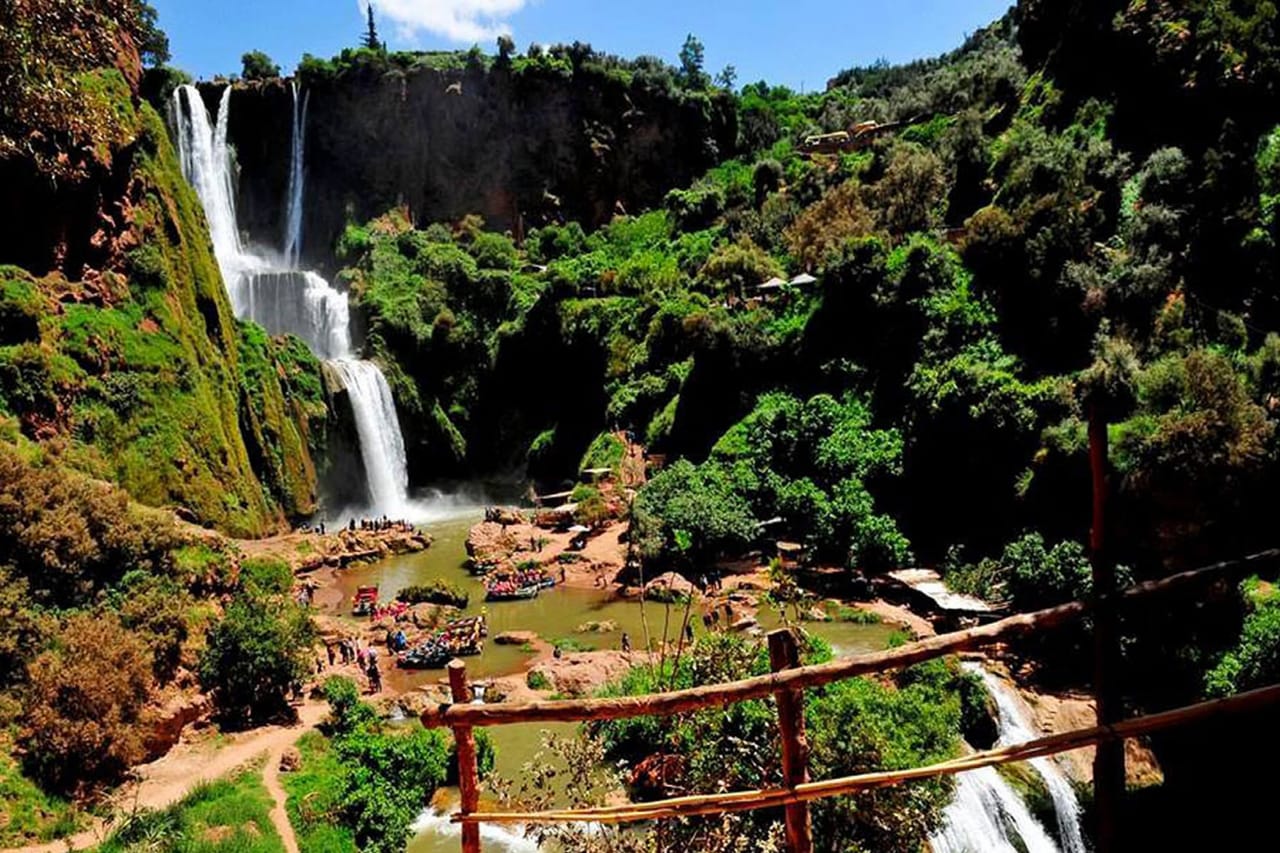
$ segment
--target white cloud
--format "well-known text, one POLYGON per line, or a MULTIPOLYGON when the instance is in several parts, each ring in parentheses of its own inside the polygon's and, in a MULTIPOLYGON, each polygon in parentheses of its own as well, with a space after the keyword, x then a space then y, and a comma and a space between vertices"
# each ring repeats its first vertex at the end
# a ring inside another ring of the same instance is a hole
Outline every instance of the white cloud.
MULTIPOLYGON (((511 31, 506 19, 526 5, 529 0, 374 0, 375 16, 381 21, 393 22, 402 36, 410 38, 423 31, 442 36, 452 41, 467 44, 488 42, 511 31)), ((369 0, 356 0, 363 14, 369 0)))

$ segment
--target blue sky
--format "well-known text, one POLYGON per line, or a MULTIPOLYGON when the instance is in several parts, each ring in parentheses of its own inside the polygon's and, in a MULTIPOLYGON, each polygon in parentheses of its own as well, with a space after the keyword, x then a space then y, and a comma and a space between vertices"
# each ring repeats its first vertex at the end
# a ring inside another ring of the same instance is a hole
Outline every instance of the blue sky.
MULTIPOLYGON (((546 44, 579 40, 605 51, 626 56, 654 54, 674 63, 686 33, 695 33, 706 46, 706 69, 713 73, 729 63, 737 67, 739 84, 762 79, 809 91, 821 88, 839 69, 884 58, 896 62, 935 55, 959 45, 965 35, 1001 16, 1013 0, 737 0, 444 0, 374 0, 381 34, 392 49, 450 49, 478 43, 491 52, 497 32, 510 32, 522 53, 531 42, 546 44)), ((253 49, 264 50, 289 72, 304 52, 326 57, 356 43, 364 27, 364 0, 152 0, 170 37, 174 63, 199 77, 238 72, 242 53, 253 49)))

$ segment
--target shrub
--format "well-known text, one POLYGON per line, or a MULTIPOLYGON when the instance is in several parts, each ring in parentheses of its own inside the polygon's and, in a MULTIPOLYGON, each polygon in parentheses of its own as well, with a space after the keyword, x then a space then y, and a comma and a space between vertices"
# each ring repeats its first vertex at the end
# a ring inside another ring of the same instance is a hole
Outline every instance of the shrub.
POLYGON ((526 683, 529 688, 535 690, 550 690, 553 686, 550 680, 542 671, 532 670, 526 674, 526 683))
POLYGON ((294 577, 290 566, 282 559, 270 557, 256 557, 243 560, 240 565, 240 578, 242 585, 253 595, 279 595, 288 594, 292 589, 294 577))
POLYGON ((73 615, 61 624, 56 644, 30 662, 23 698, 21 744, 27 752, 28 772, 58 790, 114 782, 144 755, 143 709, 153 683, 152 658, 141 639, 128 631, 112 613, 73 615))
POLYGON ((411 605, 423 602, 456 607, 464 610, 469 602, 469 594, 459 585, 440 579, 434 579, 426 584, 409 586, 397 593, 397 599, 411 605))
POLYGON ((242 54, 242 77, 246 80, 262 80, 280 77, 280 67, 268 55, 261 51, 255 50, 242 54))
POLYGON ((221 718, 230 726, 241 726, 277 718, 289 710, 288 695, 295 682, 300 682, 309 674, 313 661, 311 654, 315 633, 307 612, 286 599, 252 596, 235 601, 229 606, 223 619, 209 630, 206 647, 199 658, 199 673, 202 685, 214 698, 221 718))

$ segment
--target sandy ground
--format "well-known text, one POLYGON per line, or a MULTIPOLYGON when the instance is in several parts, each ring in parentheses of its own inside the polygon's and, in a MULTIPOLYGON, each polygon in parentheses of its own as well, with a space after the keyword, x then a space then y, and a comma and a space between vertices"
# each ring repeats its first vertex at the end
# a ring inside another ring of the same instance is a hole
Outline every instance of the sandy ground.
MULTIPOLYGON (((269 726, 211 741, 184 741, 158 761, 135 768, 135 781, 128 783, 112 796, 111 805, 118 813, 125 814, 141 809, 162 809, 180 800, 201 782, 218 779, 264 754, 269 758, 264 772, 268 778, 275 775, 282 752, 319 723, 328 713, 327 703, 317 700, 297 706, 298 722, 291 726, 269 726)), ((92 827, 69 838, 48 843, 6 850, 0 853, 59 853, 70 850, 86 850, 99 845, 111 831, 111 824, 96 819, 92 827)), ((283 791, 276 780, 269 778, 264 780, 276 801, 273 818, 289 850, 298 851, 284 811, 283 791), (277 819, 277 812, 283 819, 283 826, 277 819)))

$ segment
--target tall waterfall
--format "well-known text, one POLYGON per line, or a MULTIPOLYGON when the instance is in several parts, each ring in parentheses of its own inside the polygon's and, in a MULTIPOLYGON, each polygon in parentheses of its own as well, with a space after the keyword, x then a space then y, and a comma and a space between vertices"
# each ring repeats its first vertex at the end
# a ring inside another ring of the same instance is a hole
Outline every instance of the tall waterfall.
MULTIPOLYGON (((1031 814, 1022 800, 993 767, 959 773, 955 798, 945 810, 945 826, 930 840, 934 853, 983 853, 989 851, 1012 853, 1024 849, 1030 853, 1044 852, 1087 853, 1080 822, 1080 804, 1070 783, 1052 758, 1042 757, 1028 761, 1044 781, 1055 806, 1057 829, 1056 841, 1031 814)), ((978 664, 964 663, 964 669, 979 676, 996 705, 999 746, 1012 745, 1034 739, 1035 735, 1018 696, 1003 682, 978 664)))
POLYGON ((214 126, 196 87, 184 84, 173 93, 172 113, 184 175, 196 191, 205 210, 216 255, 236 316, 254 321, 274 334, 293 333, 302 338, 319 358, 326 359, 347 390, 356 424, 366 476, 370 511, 403 515, 408 507, 405 448, 389 386, 376 364, 355 359, 351 336, 348 297, 315 272, 298 269, 304 189, 304 137, 309 94, 300 94, 295 82, 293 90, 293 129, 286 231, 283 258, 270 251, 259 254, 249 251, 241 241, 234 198, 233 161, 227 139, 231 86, 223 90, 214 126))
POLYGON ((289 176, 286 223, 283 251, 286 264, 291 268, 297 268, 301 253, 302 234, 305 146, 305 131, 310 95, 309 91, 299 97, 298 82, 294 79, 291 83, 293 99, 291 160, 289 176))

